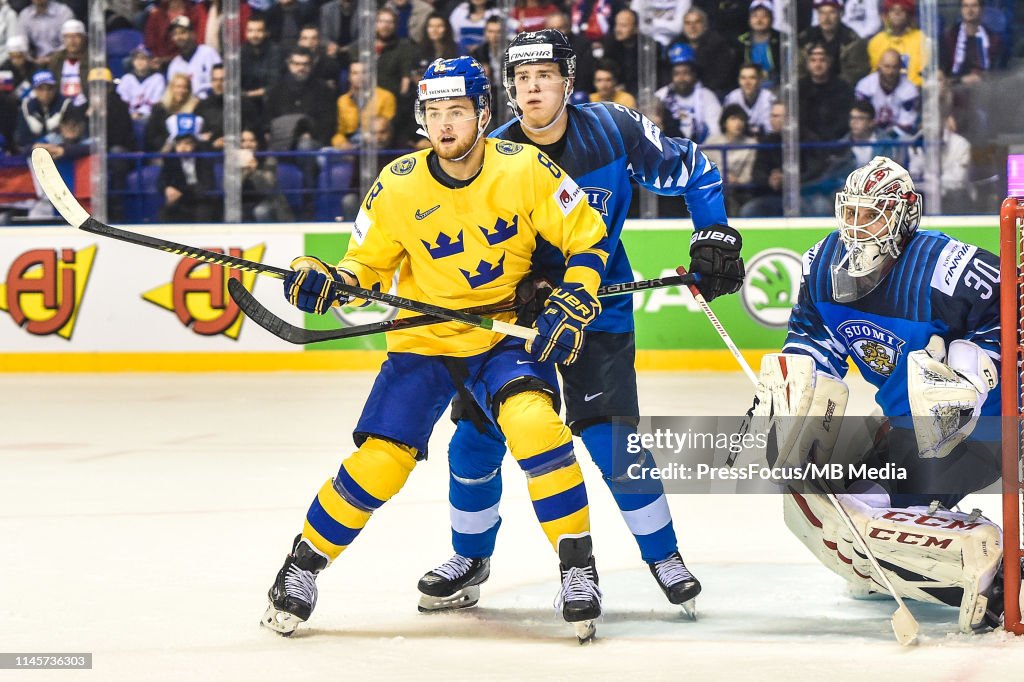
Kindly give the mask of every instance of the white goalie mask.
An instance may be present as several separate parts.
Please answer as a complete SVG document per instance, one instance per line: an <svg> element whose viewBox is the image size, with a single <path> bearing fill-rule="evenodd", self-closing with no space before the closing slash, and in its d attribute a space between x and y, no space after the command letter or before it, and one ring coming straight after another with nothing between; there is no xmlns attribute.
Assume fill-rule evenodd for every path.
<svg viewBox="0 0 1024 682"><path fill-rule="evenodd" d="M917 192L907 170L889 158L878 156L849 175L842 190L835 197L835 213L845 252L832 266L834 297L837 302L855 300L871 292L890 270L907 242L919 226L922 212L922 197Z"/></svg>

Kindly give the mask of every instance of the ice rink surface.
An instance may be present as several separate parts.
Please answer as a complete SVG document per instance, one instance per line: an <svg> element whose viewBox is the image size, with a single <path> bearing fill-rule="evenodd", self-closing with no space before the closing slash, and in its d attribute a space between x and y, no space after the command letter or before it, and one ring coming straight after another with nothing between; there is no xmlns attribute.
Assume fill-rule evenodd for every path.
<svg viewBox="0 0 1024 682"><path fill-rule="evenodd" d="M258 627L266 595L315 492L353 448L350 433L373 374L0 375L0 652L93 652L93 671L0 671L0 680L624 680L818 680L983 681L1024 679L1024 642L1001 633L967 637L956 632L956 610L910 602L923 629L919 646L901 650L888 627L892 601L851 601L841 580L820 566L785 528L777 495L669 495L683 556L704 585L698 622L685 621L658 591L593 464L581 453L590 494L593 533L606 610L595 643L581 647L551 607L558 585L556 560L534 519L520 470L506 458L502 527L491 574L478 608L455 614L421 615L416 611L418 577L450 556L445 448L452 428L446 418L433 433L431 459L417 467L405 489L376 515L360 538L319 578L320 600L311 621L289 640ZM641 409L647 415L741 414L750 403L750 384L738 374L641 374ZM979 506L998 521L997 498L969 498L964 506ZM860 390L849 413L871 402L867 390Z"/></svg>

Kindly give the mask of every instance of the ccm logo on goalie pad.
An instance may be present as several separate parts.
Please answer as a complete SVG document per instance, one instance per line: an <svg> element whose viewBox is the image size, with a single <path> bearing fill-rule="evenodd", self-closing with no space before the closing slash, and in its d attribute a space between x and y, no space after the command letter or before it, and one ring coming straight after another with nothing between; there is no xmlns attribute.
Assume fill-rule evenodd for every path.
<svg viewBox="0 0 1024 682"><path fill-rule="evenodd" d="M570 177L565 176L556 191L554 196L564 216L566 216L584 199L585 195L583 191Z"/></svg>

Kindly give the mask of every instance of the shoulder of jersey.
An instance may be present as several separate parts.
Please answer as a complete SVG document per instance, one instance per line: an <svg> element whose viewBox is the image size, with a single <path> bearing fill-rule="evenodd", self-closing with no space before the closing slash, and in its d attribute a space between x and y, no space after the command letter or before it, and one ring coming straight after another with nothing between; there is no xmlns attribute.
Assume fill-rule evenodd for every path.
<svg viewBox="0 0 1024 682"><path fill-rule="evenodd" d="M838 237L838 233L832 232L807 250L802 257L802 272L805 277L809 275L814 267L818 266L823 261L827 261L831 260L831 252L837 247Z"/></svg>
<svg viewBox="0 0 1024 682"><path fill-rule="evenodd" d="M386 167L381 173L382 179L388 179L399 178L412 175L415 170L421 172L426 170L426 158L430 151L429 149L414 152L401 156Z"/></svg>

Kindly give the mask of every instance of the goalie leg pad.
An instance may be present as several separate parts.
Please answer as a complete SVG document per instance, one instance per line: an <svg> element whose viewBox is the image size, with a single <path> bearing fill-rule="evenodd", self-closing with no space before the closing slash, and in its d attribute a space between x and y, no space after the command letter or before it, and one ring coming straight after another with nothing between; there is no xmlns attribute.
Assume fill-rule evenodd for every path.
<svg viewBox="0 0 1024 682"><path fill-rule="evenodd" d="M983 626L986 609L990 607L987 594L996 576L1002 556L1001 532L998 526L980 515L917 507L905 508L871 507L856 495L839 495L839 499L901 597L960 607L959 626L961 631L968 632ZM885 591L867 559L858 551L843 522L824 495L784 495L784 515L787 525L824 565L848 581L854 592Z"/></svg>

